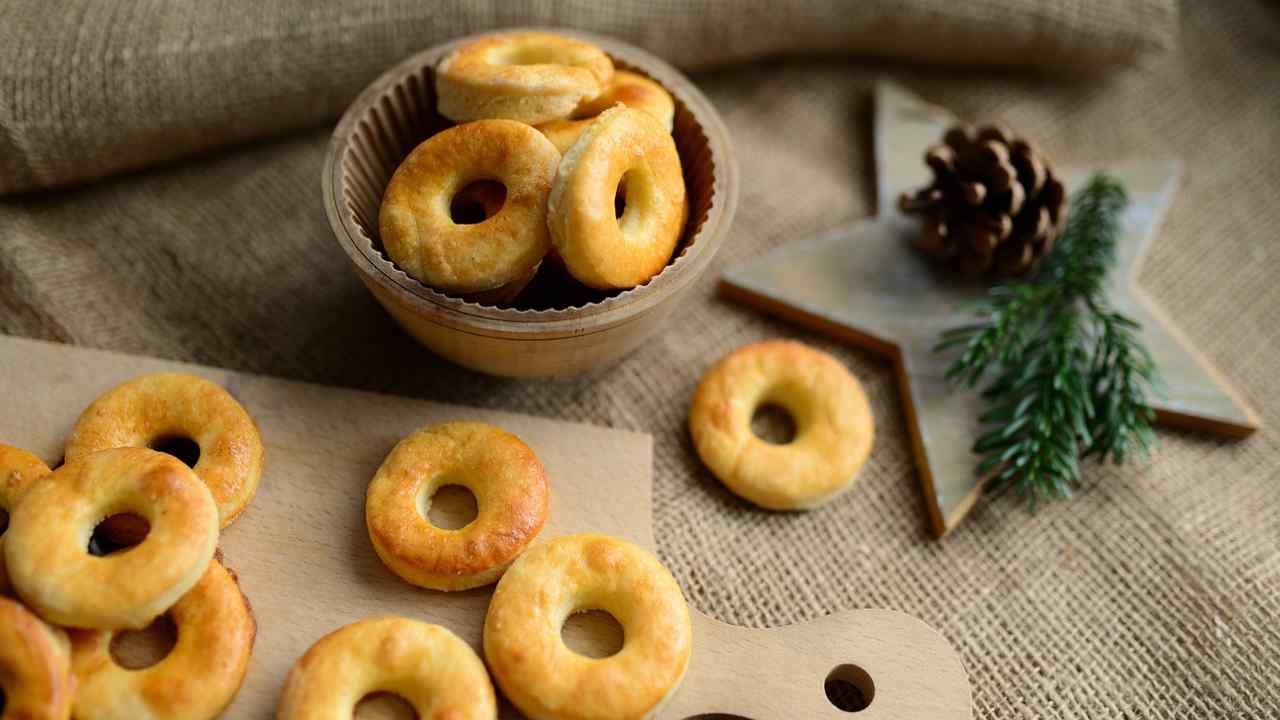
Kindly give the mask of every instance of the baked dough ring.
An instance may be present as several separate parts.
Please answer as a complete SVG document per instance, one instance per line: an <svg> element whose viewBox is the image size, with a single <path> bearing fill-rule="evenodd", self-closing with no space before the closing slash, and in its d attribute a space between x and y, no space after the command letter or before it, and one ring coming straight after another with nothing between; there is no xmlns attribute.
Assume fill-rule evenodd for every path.
<svg viewBox="0 0 1280 720"><path fill-rule="evenodd" d="M10 579L22 600L46 620L68 627L103 629L141 629L172 605L199 581L214 554L218 533L217 508L208 489L186 465L169 455L142 448L119 448L93 454L67 464L31 485L12 516L4 548ZM130 549L97 558L86 551L93 529L103 518L119 513L134 513L148 522L150 529L145 539Z"/></svg>
<svg viewBox="0 0 1280 720"><path fill-rule="evenodd" d="M485 658L502 693L532 720L635 720L652 717L678 687L690 662L692 630L687 604L677 582L655 556L634 544L604 535L584 534L562 537L530 549L515 562L499 582L490 603L483 632ZM616 654L599 660L579 655L562 643L562 624L572 613L594 609L604 610L614 617L624 630L624 644Z"/></svg>
<svg viewBox="0 0 1280 720"><path fill-rule="evenodd" d="M517 301L536 276L541 266L541 262L528 270L524 275L505 285L491 290L468 294L463 296L468 301L483 305L489 305L501 307L508 307Z"/></svg>
<svg viewBox="0 0 1280 720"><path fill-rule="evenodd" d="M72 631L72 671L77 681L74 713L77 720L168 720L172 718L195 720L216 718L230 703L241 685L249 662L256 631L253 615L234 575L215 558L198 583L167 612L177 630L177 640L171 651L159 663L134 671L117 665L109 652L114 632L88 630Z"/></svg>
<svg viewBox="0 0 1280 720"><path fill-rule="evenodd" d="M471 217L478 223L497 215L505 204L506 191L503 185L495 181L480 181L469 184L456 194L451 202L451 209L458 208L465 214ZM502 286L489 290L462 295L465 300L485 305L505 306L514 302L534 278L541 263L530 268L524 275Z"/></svg>
<svg viewBox="0 0 1280 720"><path fill-rule="evenodd" d="M0 444L0 594L8 594L13 591L5 567L3 547L8 521L8 515L16 508L18 501L29 486L37 479L50 473L50 469L38 458L24 450L8 445Z"/></svg>
<svg viewBox="0 0 1280 720"><path fill-rule="evenodd" d="M48 625L17 602L0 596L0 696L5 701L0 707L0 717L24 720L67 720L70 716L75 686L69 671L69 644L63 632Z"/></svg>
<svg viewBox="0 0 1280 720"><path fill-rule="evenodd" d="M395 573L414 585L444 591L464 590L496 582L508 565L536 538L548 515L548 486L544 467L532 450L516 436L491 425L474 422L452 422L425 427L399 442L377 471L367 490L366 521L370 539L379 557ZM477 499L477 516L471 523L457 530L440 529L429 522L420 506L429 507L431 495L442 486L451 484L466 487Z"/></svg>
<svg viewBox="0 0 1280 720"><path fill-rule="evenodd" d="M582 132L600 114L619 103L651 114L663 124L668 132L672 131L674 116L674 103L670 94L660 85L647 77L626 70L617 70L601 95L580 105L569 118L549 121L535 126L553 142L562 154L566 153Z"/></svg>
<svg viewBox="0 0 1280 720"><path fill-rule="evenodd" d="M381 240L390 258L410 276L438 290L465 294L494 289L523 277L540 262L551 246L545 220L547 201L560 157L552 142L530 126L510 120L483 120L453 127L431 137L412 150L393 175L382 200L379 218ZM506 187L505 202L497 214L477 224L455 224L450 211L451 199L471 183L483 180L496 180Z"/></svg>
<svg viewBox="0 0 1280 720"><path fill-rule="evenodd" d="M695 394L689 416L689 425L695 448L705 464L731 492L762 507L777 510L802 510L820 506L850 487L868 457L873 441L874 423L869 404L859 381L836 358L794 341L774 340L744 346L720 360L703 378ZM795 438L787 444L774 444L758 438L750 428L754 411L766 404L778 405L789 412L795 423Z"/></svg>
<svg viewBox="0 0 1280 720"><path fill-rule="evenodd" d="M547 32L509 32L489 36L461 45L438 63L435 79L438 112L458 123L487 118L503 118L534 124L568 116L582 102L600 95L614 71L612 62L602 50L589 43Z"/></svg>
<svg viewBox="0 0 1280 720"><path fill-rule="evenodd" d="M299 660L287 678L277 716L278 720L349 720L358 702L366 695L377 691L395 693L414 707L419 720L496 720L497 712L495 693L483 663L470 646L444 627L403 618L387 617L359 621L330 633L313 645Z"/></svg>
<svg viewBox="0 0 1280 720"><path fill-rule="evenodd" d="M667 265L681 234L687 212L686 192L679 157L674 141L661 122L646 112L617 105L603 113L585 129L561 160L549 202L548 222L553 244L571 274L585 285L598 289L631 288L647 281ZM615 195L625 175L626 208L620 219L615 212Z"/></svg>
<svg viewBox="0 0 1280 720"><path fill-rule="evenodd" d="M117 447L148 447L175 437L189 438L200 446L200 456L193 469L198 477L206 483L217 504L221 527L226 527L244 510L256 492L262 474L264 450L257 424L240 403L219 385L197 376L180 373L159 373L137 377L118 386L99 397L82 414L72 430L66 449L66 462L73 462L94 452Z"/></svg>

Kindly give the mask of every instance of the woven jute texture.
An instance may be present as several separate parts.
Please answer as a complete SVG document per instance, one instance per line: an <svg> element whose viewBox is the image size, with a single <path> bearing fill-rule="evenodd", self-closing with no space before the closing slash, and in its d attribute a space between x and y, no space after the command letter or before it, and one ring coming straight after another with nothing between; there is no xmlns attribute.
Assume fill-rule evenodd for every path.
<svg viewBox="0 0 1280 720"><path fill-rule="evenodd" d="M715 298L713 269L664 332L617 366L570 381L513 381L480 376L444 364L403 335L356 280L324 219L318 181L328 133L320 130L71 190L0 201L0 331L315 381L649 431L656 439L654 518L660 552L697 607L729 622L769 627L849 608L888 607L914 614L940 629L960 650L972 678L977 718L1280 718L1280 306L1280 202L1280 52L1280 6L1267 2L1187 3L1181 23L1181 49L1150 66L1087 80L862 60L804 60L740 65L694 75L723 114L737 148L743 178L738 217L717 266L749 259L778 245L871 213L874 206L869 112L872 83L884 74L974 120L1001 120L1040 142L1060 166L1145 157L1180 157L1187 172L1140 282L1259 411L1266 426L1240 443L1163 430L1157 459L1143 468L1088 467L1088 485L1075 500L1028 513L1013 499L985 500L946 541L931 541L891 369L884 361ZM878 424L875 448L857 487L824 509L804 514L762 513L737 500L700 467L684 429L689 400L701 372L743 342L793 336L835 354L865 381ZM343 57L321 66L294 67L292 44L244 43L265 83L289 83L313 72L343 73ZM234 36L200 37L203 48L237 42ZM343 34L348 26L318 24L314 36ZM192 100L187 96L167 100L162 115ZM663 40L676 57L696 50ZM398 36L396 53L412 47Z"/></svg>
<svg viewBox="0 0 1280 720"><path fill-rule="evenodd" d="M1075 74L1144 61L1175 44L1175 0L859 0L616 0L424 2L417 0L289 0L265 3L255 0L10 0L0 4L0 194L60 186L171 160L264 135L315 126L335 118L358 91L384 69L414 51L457 36L488 28L521 25L571 26L609 34L648 48L677 65L702 68L763 56L851 53L971 65L1056 68Z"/></svg>

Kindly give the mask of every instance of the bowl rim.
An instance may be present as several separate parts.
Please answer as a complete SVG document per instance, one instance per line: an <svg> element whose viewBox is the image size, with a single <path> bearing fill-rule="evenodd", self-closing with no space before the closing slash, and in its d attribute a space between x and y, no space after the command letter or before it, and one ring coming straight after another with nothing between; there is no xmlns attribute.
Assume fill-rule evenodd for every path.
<svg viewBox="0 0 1280 720"><path fill-rule="evenodd" d="M512 27L467 35L418 51L385 71L358 95L343 113L329 140L321 178L324 207L331 227L341 247L366 281L376 284L419 313L460 330L488 335L581 335L604 330L630 319L683 290L706 269L727 235L737 205L738 169L728 131L711 102L686 76L655 55L623 41L587 31L553 27ZM385 260L367 241L343 204L345 185L342 159L350 147L352 134L364 115L392 86L432 65L458 45L495 34L526 31L549 32L593 42L615 59L650 75L681 101L697 121L706 140L714 170L711 203L705 219L679 256L648 282L605 299L570 308L542 310L505 308L483 305L431 289Z"/></svg>

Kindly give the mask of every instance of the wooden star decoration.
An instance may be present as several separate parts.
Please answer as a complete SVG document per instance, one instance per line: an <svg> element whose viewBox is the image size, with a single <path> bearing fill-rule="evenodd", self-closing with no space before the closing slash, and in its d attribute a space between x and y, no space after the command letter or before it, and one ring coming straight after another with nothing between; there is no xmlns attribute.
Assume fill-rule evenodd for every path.
<svg viewBox="0 0 1280 720"><path fill-rule="evenodd" d="M898 86L883 82L876 90L875 143L879 216L783 246L725 272L719 285L723 295L887 356L893 361L933 532L940 538L958 525L975 503L982 487L971 445L978 436L982 400L976 392L950 387L944 375L949 360L933 351L940 333L968 320L959 310L983 296L987 287L981 280L959 277L932 264L909 241L920 230L917 220L900 215L894 202L901 192L928 184L929 174L921 156L956 119L949 111L925 102ZM1108 292L1113 306L1141 323L1141 339L1150 350L1167 387L1163 397L1154 398L1158 423L1236 437L1249 435L1260 421L1219 373L1198 353L1134 281L1175 191L1180 168L1176 161L1149 161L1064 170L1062 175L1070 192L1081 186L1094 172L1105 171L1122 182L1130 198Z"/></svg>

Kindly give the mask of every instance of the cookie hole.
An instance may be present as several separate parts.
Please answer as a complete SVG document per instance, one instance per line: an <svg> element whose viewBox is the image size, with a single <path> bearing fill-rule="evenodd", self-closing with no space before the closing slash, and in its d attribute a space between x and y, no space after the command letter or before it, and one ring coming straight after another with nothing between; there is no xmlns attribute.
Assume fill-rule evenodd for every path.
<svg viewBox="0 0 1280 720"><path fill-rule="evenodd" d="M860 667L850 664L842 664L833 669L826 678L824 688L827 697L833 706L842 711L852 713L861 711L869 707L874 698L874 684L869 674Z"/></svg>
<svg viewBox="0 0 1280 720"><path fill-rule="evenodd" d="M555 48L545 45L520 45L509 50L498 59L498 64L515 65L564 64L564 55Z"/></svg>
<svg viewBox="0 0 1280 720"><path fill-rule="evenodd" d="M506 189L503 184L492 180L481 180L465 185L450 201L450 214L454 223L460 225L471 225L481 223L500 212L506 200Z"/></svg>
<svg viewBox="0 0 1280 720"><path fill-rule="evenodd" d="M792 442L795 438L797 430L794 416L784 408L775 404L767 403L757 408L752 417L751 426L753 433L762 440L769 443L782 445Z"/></svg>
<svg viewBox="0 0 1280 720"><path fill-rule="evenodd" d="M621 220L626 210L626 200L627 192L628 174L624 174L620 180L615 193L615 218Z"/></svg>
<svg viewBox="0 0 1280 720"><path fill-rule="evenodd" d="M115 663L125 669L138 670L150 667L160 662L171 653L176 644L178 633L177 626L167 613L158 617L142 630L125 630L114 633L109 646L110 655Z"/></svg>
<svg viewBox="0 0 1280 720"><path fill-rule="evenodd" d="M6 704L6 695L4 689L0 686L0 716L3 716Z"/></svg>
<svg viewBox="0 0 1280 720"><path fill-rule="evenodd" d="M402 697L394 693L378 691L364 696L356 705L353 712L353 720L418 720L419 716L413 706Z"/></svg>
<svg viewBox="0 0 1280 720"><path fill-rule="evenodd" d="M141 543L148 535L150 528L149 523L145 518L133 513L118 513L105 518L95 527L88 544L88 552L92 555L100 557L127 550Z"/></svg>
<svg viewBox="0 0 1280 720"><path fill-rule="evenodd" d="M7 530L9 523L9 512L3 508L0 508L0 536L2 536Z"/></svg>
<svg viewBox="0 0 1280 720"><path fill-rule="evenodd" d="M562 640L569 649L578 654L590 658L601 659L615 655L622 649L625 638L624 629L610 613L600 610L584 610L570 615L562 627Z"/></svg>
<svg viewBox="0 0 1280 720"><path fill-rule="evenodd" d="M152 450L171 455L193 469L201 457L201 450L199 444L189 437L177 435L163 436L152 441L148 446Z"/></svg>
<svg viewBox="0 0 1280 720"><path fill-rule="evenodd" d="M54 464L49 465L50 470L57 470L65 464L65 456L60 456Z"/></svg>
<svg viewBox="0 0 1280 720"><path fill-rule="evenodd" d="M453 484L447 484L440 487L429 497L425 496L419 509L424 518L436 527L446 530L460 530L475 520L478 514L477 500L472 492L464 486Z"/></svg>

